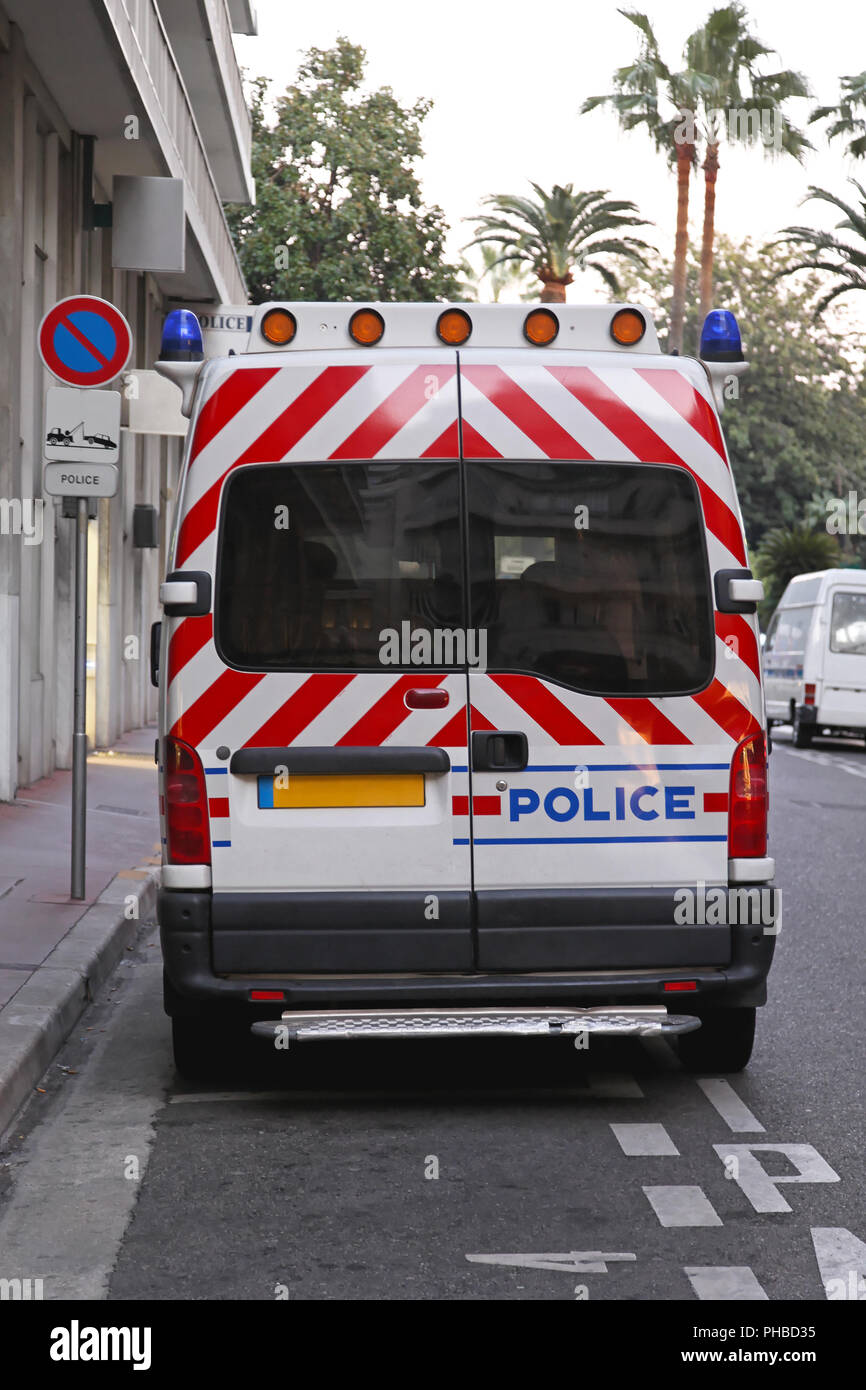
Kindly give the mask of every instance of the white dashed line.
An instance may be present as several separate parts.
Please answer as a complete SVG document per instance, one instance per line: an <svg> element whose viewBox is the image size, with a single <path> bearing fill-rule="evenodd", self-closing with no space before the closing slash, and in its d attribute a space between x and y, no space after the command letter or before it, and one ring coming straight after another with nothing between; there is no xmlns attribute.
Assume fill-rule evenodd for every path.
<svg viewBox="0 0 866 1390"><path fill-rule="evenodd" d="M628 1156L679 1156L679 1152L664 1126L658 1123L645 1124L611 1124L610 1126L624 1154Z"/></svg>
<svg viewBox="0 0 866 1390"><path fill-rule="evenodd" d="M768 1301L768 1296L760 1284L750 1267L687 1267L683 1270L688 1277L699 1300L742 1301Z"/></svg>
<svg viewBox="0 0 866 1390"><path fill-rule="evenodd" d="M723 1222L700 1186L644 1186L643 1191L653 1208L662 1227L713 1227L722 1226Z"/></svg>
<svg viewBox="0 0 866 1390"><path fill-rule="evenodd" d="M765 1128L742 1101L728 1082L720 1078L698 1079L698 1085L712 1105L733 1133L765 1133Z"/></svg>

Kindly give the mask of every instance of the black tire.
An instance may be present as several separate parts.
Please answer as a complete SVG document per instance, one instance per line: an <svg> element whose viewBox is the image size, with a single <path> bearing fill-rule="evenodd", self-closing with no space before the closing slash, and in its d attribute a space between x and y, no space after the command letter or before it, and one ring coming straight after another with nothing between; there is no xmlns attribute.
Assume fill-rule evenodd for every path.
<svg viewBox="0 0 866 1390"><path fill-rule="evenodd" d="M685 1069L692 1072L699 1071L732 1073L744 1070L750 1059L754 1042L756 1015L756 1008L741 1007L708 1011L703 1015L700 1029L678 1036L678 1048L680 1059Z"/></svg>
<svg viewBox="0 0 866 1390"><path fill-rule="evenodd" d="M234 1078L245 1071L251 1057L251 1037L249 1031L233 1019L220 1018L215 1013L211 1016L191 1017L172 1017L172 1040L175 1069L186 1081L211 1082Z"/></svg>
<svg viewBox="0 0 866 1390"><path fill-rule="evenodd" d="M811 747L816 725L803 723L799 710L795 710L793 722L793 734L792 738L793 746L800 749Z"/></svg>

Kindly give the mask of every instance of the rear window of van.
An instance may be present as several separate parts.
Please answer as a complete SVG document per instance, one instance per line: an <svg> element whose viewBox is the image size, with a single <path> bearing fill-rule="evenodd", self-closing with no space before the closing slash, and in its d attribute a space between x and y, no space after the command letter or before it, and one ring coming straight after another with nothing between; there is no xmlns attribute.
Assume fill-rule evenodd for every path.
<svg viewBox="0 0 866 1390"><path fill-rule="evenodd" d="M436 669L462 669L483 663L488 669L536 674L592 694L685 694L708 685L714 669L714 632L702 518L696 486L685 470L664 466L555 461L477 462L460 463L421 462L287 463L243 467L231 474L223 493L216 586L215 641L225 662L251 670L412 670L412 664L383 660L384 633L470 630L475 640L431 648L445 654Z"/></svg>

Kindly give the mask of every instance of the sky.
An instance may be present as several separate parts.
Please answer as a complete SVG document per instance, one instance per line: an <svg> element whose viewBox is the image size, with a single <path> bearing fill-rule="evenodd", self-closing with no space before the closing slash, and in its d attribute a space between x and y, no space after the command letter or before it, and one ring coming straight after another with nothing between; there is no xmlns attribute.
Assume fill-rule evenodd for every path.
<svg viewBox="0 0 866 1390"><path fill-rule="evenodd" d="M633 200L655 226L636 232L668 254L672 253L676 207L676 179L643 133L621 133L614 116L605 111L578 115L585 97L610 90L612 73L637 55L639 35L612 0L552 0L534 7L507 0L438 0L434 6L393 0L323 0L305 7L286 0L257 0L258 37L236 37L239 60L251 75L266 74L282 89L293 80L301 54L311 46L326 48L341 34L367 49L369 86L390 85L403 105L427 97L435 104L423 127L424 158L417 167L426 201L440 204L451 227L447 251L455 256L472 236L471 220L486 193L527 193L530 178L545 187L564 182ZM788 156L765 157L762 150L722 149L716 204L716 228L737 241L747 236L760 243L788 224L832 227L841 215L822 202L799 206L811 182L849 198L857 193L846 180L853 174L866 184L866 160L858 167L844 157L839 141L829 147L818 126L808 132L817 149L800 164ZM790 104L791 118L802 128L813 105L838 101L838 77L866 68L866 5L854 0L748 0L753 32L779 54L780 65L805 74L815 98ZM713 0L641 0L633 6L648 13L668 65L678 64L685 38L714 7ZM577 276L567 295L573 303L606 297L600 281L588 273ZM703 194L701 180L692 186L691 219L692 238L699 241ZM857 320L866 325L866 311L846 296Z"/></svg>

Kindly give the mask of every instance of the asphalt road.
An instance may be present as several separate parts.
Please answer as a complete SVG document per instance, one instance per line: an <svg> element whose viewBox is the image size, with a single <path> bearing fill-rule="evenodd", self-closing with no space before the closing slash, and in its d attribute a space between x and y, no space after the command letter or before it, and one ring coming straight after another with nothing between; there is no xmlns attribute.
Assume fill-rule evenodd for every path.
<svg viewBox="0 0 866 1390"><path fill-rule="evenodd" d="M584 1052L547 1040L300 1044L275 1058L265 1044L259 1071L219 1089L192 1089L173 1075L154 928L149 929L57 1060L3 1156L0 1178L0 1275L44 1277L46 1298L174 1299L673 1300L712 1298L825 1300L823 1281L866 1266L866 1219L863 1214L863 1010L866 805L866 750L851 741L796 752L777 730L772 761L772 848L783 893L782 929L751 1067L722 1084L687 1075L665 1042L601 1039Z"/></svg>

